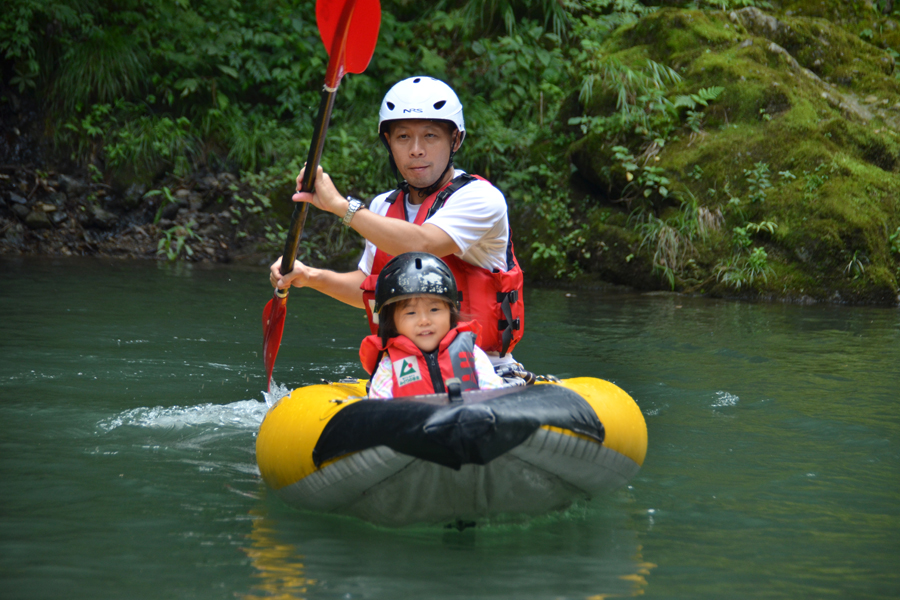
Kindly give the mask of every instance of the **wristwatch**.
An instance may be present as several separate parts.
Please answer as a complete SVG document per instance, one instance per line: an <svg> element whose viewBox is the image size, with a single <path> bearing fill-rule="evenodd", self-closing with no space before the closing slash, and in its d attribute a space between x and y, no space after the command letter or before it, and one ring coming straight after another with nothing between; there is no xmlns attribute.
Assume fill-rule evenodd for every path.
<svg viewBox="0 0 900 600"><path fill-rule="evenodd" d="M348 196L349 204L348 209L344 216L342 220L343 225L349 227L351 221L356 212L361 208L365 208L364 207L363 203L359 200Z"/></svg>

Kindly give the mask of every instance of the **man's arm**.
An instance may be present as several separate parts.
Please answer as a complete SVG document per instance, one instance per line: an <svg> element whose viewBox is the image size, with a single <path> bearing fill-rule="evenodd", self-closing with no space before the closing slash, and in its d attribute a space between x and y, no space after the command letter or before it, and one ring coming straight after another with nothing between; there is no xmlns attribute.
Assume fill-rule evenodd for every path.
<svg viewBox="0 0 900 600"><path fill-rule="evenodd" d="M393 219L376 214L368 210L361 210L354 215L349 226L380 249L394 256L410 251L426 252L439 256L459 253L460 249L450 236L437 226L426 224L420 226L397 219ZM315 194L299 192L295 193L293 200L311 202L318 208L343 218L349 206L349 201L338 193L329 175L323 172L320 165L317 176Z"/></svg>
<svg viewBox="0 0 900 600"><path fill-rule="evenodd" d="M356 213L349 225L367 240L388 254L394 256L407 252L426 252L440 257L458 253L460 248L445 231L434 225L426 223L420 226L401 220L382 216L368 210L361 210Z"/></svg>

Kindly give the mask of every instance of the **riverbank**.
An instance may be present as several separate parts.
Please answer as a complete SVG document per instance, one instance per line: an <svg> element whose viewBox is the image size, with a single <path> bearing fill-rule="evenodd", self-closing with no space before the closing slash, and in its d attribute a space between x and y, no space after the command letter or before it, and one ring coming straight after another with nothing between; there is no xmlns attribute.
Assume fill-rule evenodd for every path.
<svg viewBox="0 0 900 600"><path fill-rule="evenodd" d="M72 165L59 166L45 157L50 153L34 134L34 124L21 117L5 130L14 132L13 145L7 133L4 151L17 157L23 164L0 164L0 256L92 257L218 263L234 262L258 266L266 265L279 254L284 237L270 206L266 212L243 199L254 197L254 190L231 173L198 173L186 179L163 182L160 189L150 190L138 184L119 191L107 184L95 181ZM648 264L642 273L615 272L612 276L605 264L617 244L603 242L616 221L599 220L601 234L588 242L600 248L592 268L565 279L532 278L532 284L546 284L573 290L603 289L608 290L665 291L669 288L651 276ZM845 298L833 292L786 288L779 293L762 293L753 289L732 289L722 286L712 290L680 289L676 291L693 295L802 304L830 303L894 305L892 298L878 300ZM358 254L346 240L334 246L336 259L329 263L321 252L317 258L336 268L352 268ZM307 229L321 233L333 225L327 215L312 215ZM630 240L623 248L639 249L640 241ZM286 209L282 208L282 221L287 224ZM622 259L619 266L627 265L630 261ZM525 266L539 270L534 264Z"/></svg>
<svg viewBox="0 0 900 600"><path fill-rule="evenodd" d="M274 254L263 249L269 245L264 233L250 234L240 227L240 219L226 208L215 211L215 199L235 184L236 178L229 173L203 175L175 185L170 199L161 193L147 197L147 189L134 187L120 193L106 185L50 169L21 166L0 171L0 255L97 256L161 260L180 259L217 262L246 261L257 262Z"/></svg>
<svg viewBox="0 0 900 600"><path fill-rule="evenodd" d="M553 46L541 59L555 67L536 74L523 66L530 96L540 97L540 117L502 127L485 119L477 102L458 165L489 178L507 195L517 254L531 284L584 288L609 283L642 291L669 291L706 296L791 302L896 306L900 299L900 71L895 67L900 31L895 15L844 7L823 13L818 4L797 2L764 11L750 6L737 10L642 9L622 15L614 28L582 15L572 28L572 48L537 35L533 43ZM110 105L98 104L80 120L42 115L35 98L4 81L0 96L0 255L105 256L147 259L266 264L280 254L290 216L296 161L304 152L304 119L271 121L293 146L266 145L269 136L231 121L226 138L203 137L188 119L135 103L119 114ZM363 126L365 118L337 120L330 133L329 169L344 192L366 198L392 185L381 148L368 129L340 129L341 125ZM355 268L362 240L331 216L312 209L301 240L300 258L312 264L341 270ZM506 99L487 96L460 77L460 97L486 99L492 110L507 111ZM234 150L246 141L236 133L249 133L259 144L250 162L236 162ZM124 126L134 116L156 119L154 128L130 130ZM75 137L58 135L68 127L79 131ZM563 86L559 65L571 70Z"/></svg>
<svg viewBox="0 0 900 600"><path fill-rule="evenodd" d="M251 195L252 191L240 186L232 173L198 173L184 180L166 182L154 191L139 183L118 190L75 165L57 157L42 134L39 113L35 108L4 103L0 114L4 134L0 139L0 255L99 256L162 260L181 258L196 261L229 262L235 260L260 261L267 250L265 232L253 227L228 209L237 194Z"/></svg>

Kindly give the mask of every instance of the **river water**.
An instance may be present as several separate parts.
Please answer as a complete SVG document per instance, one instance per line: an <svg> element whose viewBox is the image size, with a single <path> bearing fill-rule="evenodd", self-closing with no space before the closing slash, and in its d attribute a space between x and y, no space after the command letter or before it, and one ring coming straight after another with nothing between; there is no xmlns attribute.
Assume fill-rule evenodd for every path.
<svg viewBox="0 0 900 600"><path fill-rule="evenodd" d="M600 599L641 595L646 598L900 598L900 311L891 309L740 303L666 295L531 290L527 295L528 327L516 357L536 372L610 379L635 397L648 423L649 449L644 467L625 489L544 517L459 531L433 527L382 529L357 520L296 511L282 504L260 481L254 459L255 433L266 411L261 344L261 311L270 294L264 268L210 267L127 261L0 260L0 587L3 599L220 599L224 598L389 599ZM292 387L361 373L356 353L365 325L360 313L304 290L291 294L284 341L275 369L276 383Z"/></svg>

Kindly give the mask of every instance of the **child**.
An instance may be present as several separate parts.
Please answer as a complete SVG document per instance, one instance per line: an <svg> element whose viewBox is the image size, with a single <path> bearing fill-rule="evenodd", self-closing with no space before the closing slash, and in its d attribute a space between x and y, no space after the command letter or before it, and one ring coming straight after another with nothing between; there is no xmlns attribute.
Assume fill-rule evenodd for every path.
<svg viewBox="0 0 900 600"><path fill-rule="evenodd" d="M367 336L361 345L360 356L363 366L372 375L369 398L387 399L395 397L446 392L445 381L455 377L460 380L462 390L500 388L507 384L495 372L488 357L477 345L480 329L478 322L460 323L456 283L453 274L444 262L430 253L412 252L396 256L387 263L377 278L373 311L377 316L379 325L378 335Z"/></svg>

